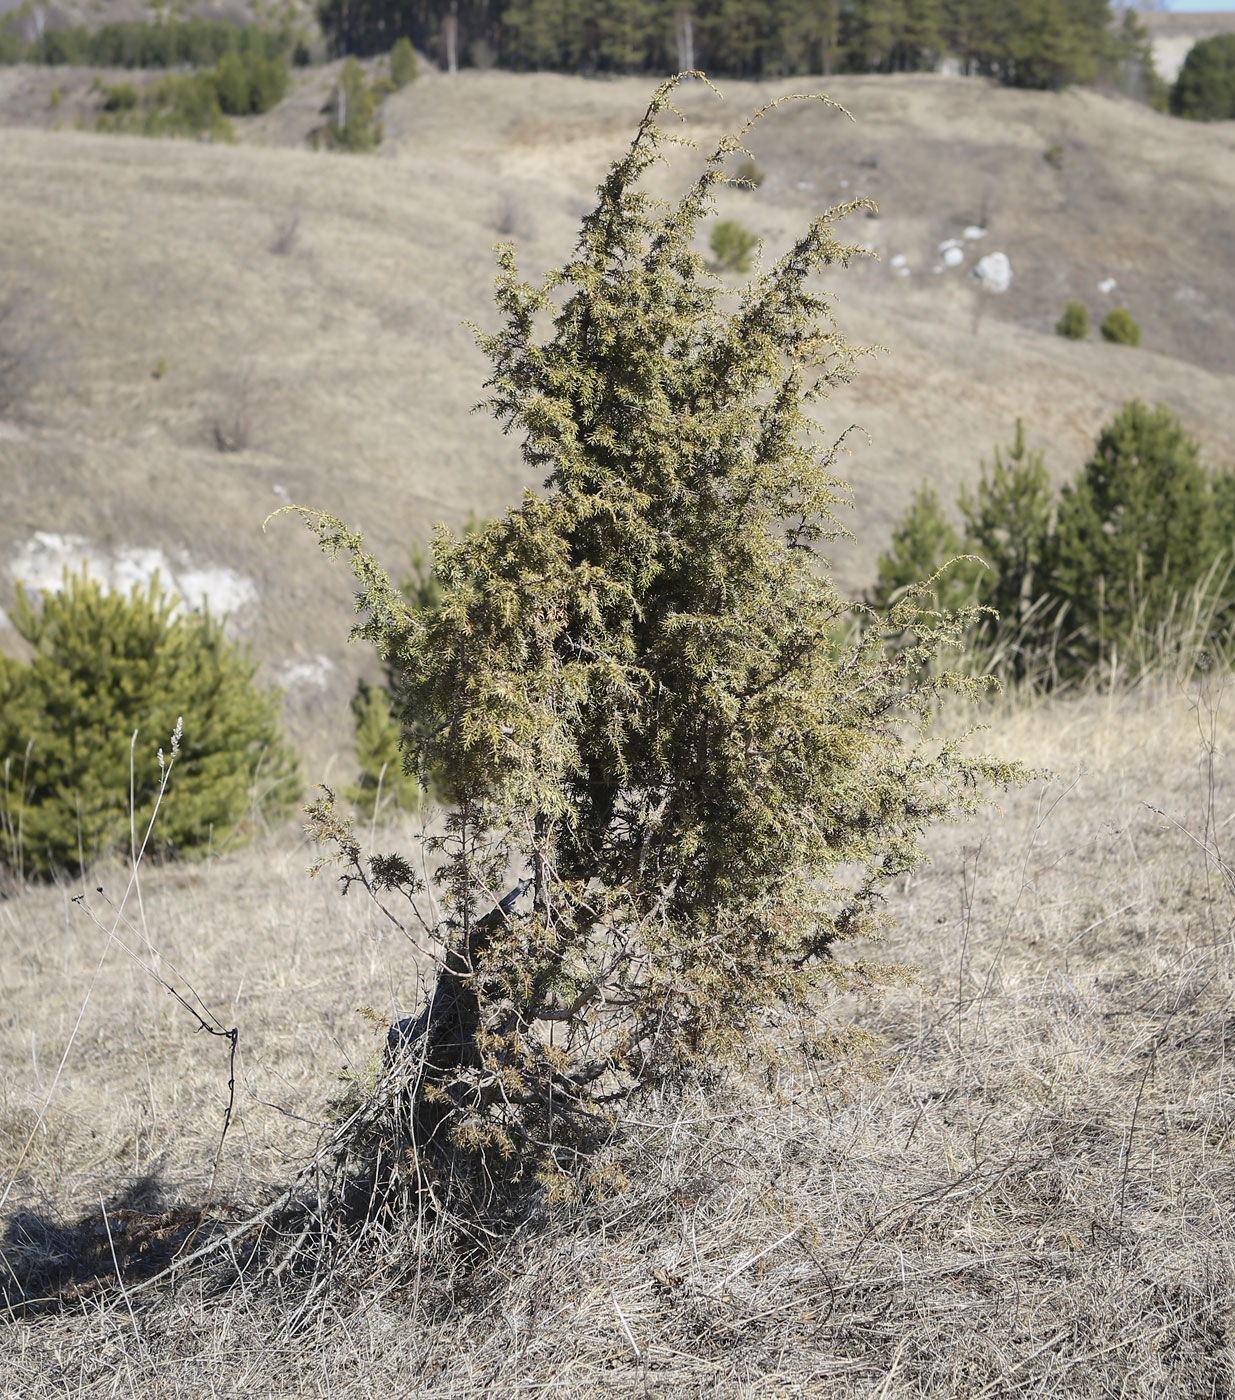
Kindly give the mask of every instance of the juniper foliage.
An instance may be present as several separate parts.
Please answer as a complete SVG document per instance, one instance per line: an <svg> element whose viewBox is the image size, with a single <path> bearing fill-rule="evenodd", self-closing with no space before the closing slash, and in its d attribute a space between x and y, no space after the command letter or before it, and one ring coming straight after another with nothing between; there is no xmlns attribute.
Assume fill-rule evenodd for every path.
<svg viewBox="0 0 1235 1400"><path fill-rule="evenodd" d="M922 617L917 594L893 605L890 626L918 628L920 644L889 655L876 629L846 629L851 604L835 590L822 555L848 494L834 471L841 444L820 445L811 411L853 373L857 354L836 327L816 274L841 270L858 251L838 240L835 225L857 205L830 208L743 291L727 291L693 246L742 136L724 138L676 204L653 200L641 183L674 139L661 124L672 112L673 80L659 87L628 150L610 169L568 262L537 286L520 279L512 246L500 247L496 299L501 326L476 334L492 365L485 407L521 441L524 462L544 486L469 537L438 531L433 551L440 601L415 608L339 519L304 511L327 553L346 552L359 583L357 630L399 669L404 736L421 770L437 771L449 803L443 833L429 838L439 922L407 916L438 957L438 986L410 1035L402 1149L384 1153L395 1174L449 1183L481 1211L522 1183L555 1198L580 1184L620 1182L621 1105L651 1086L677 1082L756 1052L769 1019L783 1014L813 1053L836 1053L846 1039L826 1018L829 993L881 986L904 969L839 955L844 944L882 929L881 889L922 860L919 837L934 821L973 809L985 788L1018 780L1020 769L919 734L945 691L977 694L982 683L925 671L923 659L960 635L967 618ZM398 890L420 911L423 883L402 854L366 861L326 795L313 809L312 825L344 861L344 884L359 880L386 902ZM524 875L528 894L498 911L497 896Z"/></svg>

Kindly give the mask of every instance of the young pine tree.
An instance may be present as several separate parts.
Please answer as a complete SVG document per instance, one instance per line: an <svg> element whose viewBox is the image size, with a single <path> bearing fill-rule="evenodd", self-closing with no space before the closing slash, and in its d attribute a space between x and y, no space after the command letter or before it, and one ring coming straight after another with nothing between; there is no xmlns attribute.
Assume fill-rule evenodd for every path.
<svg viewBox="0 0 1235 1400"><path fill-rule="evenodd" d="M0 760L4 765L3 822L9 868L26 875L44 876L80 868L143 839L160 791L162 771L156 756L182 718L183 737L173 779L162 797L147 853L158 856L226 848L251 833L253 814L275 816L291 810L300 792L296 759L280 734L278 694L255 686L256 662L224 637L222 622L205 614L186 612L154 582L127 595L107 590L84 575L67 575L61 592L44 590L37 609L19 588L11 621L32 652L29 662L0 656Z"/></svg>
<svg viewBox="0 0 1235 1400"><path fill-rule="evenodd" d="M1035 644L1030 616L1042 613L1044 561L1051 529L1054 501L1043 453L1028 452L1022 420L1017 419L1014 442L1004 454L997 446L991 468L984 461L975 494L962 490L959 503L965 522L965 550L981 558L987 567L978 579L978 601L991 611L982 630L1003 639L1011 656L1013 673L1019 678L1025 676Z"/></svg>
<svg viewBox="0 0 1235 1400"><path fill-rule="evenodd" d="M951 612L974 605L982 564L975 559L963 557L962 541L954 525L941 508L935 489L925 482L917 489L905 514L894 525L889 549L878 557L876 583L869 599L878 612L886 612L896 601L911 593L922 605Z"/></svg>
<svg viewBox="0 0 1235 1400"><path fill-rule="evenodd" d="M663 155L673 82L659 88L627 153L610 169L569 261L537 287L519 279L512 247L499 250L498 329L477 335L492 364L488 409L520 440L528 471L545 483L505 516L462 540L438 533L434 566L442 597L432 609L412 608L341 521L308 512L324 549L350 553L365 621L357 629L400 669L405 736L450 797L443 835L432 838L439 921L420 930L439 962L437 989L417 1020L403 1026L410 1103L396 1164L427 1163L477 1210L534 1179L552 1196L573 1187L631 1095L753 1054L778 1007L818 1054L836 1047L818 1020L828 993L887 982L899 969L839 958L841 946L882 926L881 889L921 860L919 837L933 821L973 807L984 787L1016 780L1018 768L966 754L959 743L914 740L942 691L979 686L922 667L965 621L920 617L912 596L892 606L890 626L918 628L922 644L889 657L875 628L853 635L821 554L846 491L833 473L837 448L818 446L809 409L851 376L854 358L812 276L853 256L833 230L850 205L822 213L783 256L742 292L728 292L692 247L738 140L726 137L677 204L661 204L641 189L641 178ZM325 798L314 811L319 834L336 841L349 879L418 896L421 881L404 856L377 856L368 868Z"/></svg>
<svg viewBox="0 0 1235 1400"><path fill-rule="evenodd" d="M1070 652L1077 666L1086 667L1108 658L1113 647L1121 652L1153 632L1207 574L1222 543L1215 538L1215 513L1209 477L1199 458L1199 445L1163 405L1153 409L1132 400L1099 432L1090 461L1060 496L1057 524L1049 545L1050 589L1058 603L1065 605Z"/></svg>

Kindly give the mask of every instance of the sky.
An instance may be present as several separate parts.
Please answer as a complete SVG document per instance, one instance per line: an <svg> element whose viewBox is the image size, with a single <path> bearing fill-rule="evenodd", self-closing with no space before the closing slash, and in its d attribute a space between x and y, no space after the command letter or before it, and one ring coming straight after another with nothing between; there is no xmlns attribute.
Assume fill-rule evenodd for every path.
<svg viewBox="0 0 1235 1400"><path fill-rule="evenodd" d="M1235 0L1168 0L1167 7L1171 12L1181 12L1192 13L1235 10Z"/></svg>

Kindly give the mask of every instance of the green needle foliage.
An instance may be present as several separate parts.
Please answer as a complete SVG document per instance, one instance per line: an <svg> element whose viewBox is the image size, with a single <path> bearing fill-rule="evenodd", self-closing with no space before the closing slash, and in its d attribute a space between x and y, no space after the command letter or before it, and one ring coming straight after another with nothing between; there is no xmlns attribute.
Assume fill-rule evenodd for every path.
<svg viewBox="0 0 1235 1400"><path fill-rule="evenodd" d="M418 60L411 41L406 37L401 37L392 46L389 57L390 79L397 90L407 86L418 77Z"/></svg>
<svg viewBox="0 0 1235 1400"><path fill-rule="evenodd" d="M392 698L382 685L374 686L362 679L351 702L354 720L356 753L360 774L358 782L343 792L344 797L356 807L365 820L371 820L388 808L412 812L420 806L421 788L416 776L405 771L401 727L392 707Z"/></svg>
<svg viewBox="0 0 1235 1400"><path fill-rule="evenodd" d="M753 253L757 243L755 236L740 223L732 220L721 220L714 226L710 238L710 246L714 260L714 270L744 274L750 271Z"/></svg>
<svg viewBox="0 0 1235 1400"><path fill-rule="evenodd" d="M1129 643L1134 633L1152 630L1185 595L1195 588L1229 542L1214 539L1215 520L1209 475L1200 461L1198 444L1167 409L1131 401L1099 432L1090 461L1060 496L1057 525L1049 545L1053 592L1066 606L1071 649L1079 660L1092 664Z"/></svg>
<svg viewBox="0 0 1235 1400"><path fill-rule="evenodd" d="M162 798L147 854L168 856L229 847L251 834L255 819L289 811L300 793L296 760L279 733L279 695L254 686L255 662L224 638L222 622L205 614L179 612L157 582L124 596L82 576L66 576L62 592L44 591L37 609L20 588L10 619L34 654L28 662L0 656L0 758L4 770L3 825L11 873L46 877L58 871L75 872L99 857L128 849L133 832L140 847L153 814L162 780L163 751L181 720L184 726L173 778Z"/></svg>
<svg viewBox="0 0 1235 1400"><path fill-rule="evenodd" d="M1110 311L1100 325L1100 331L1104 341L1138 348L1142 339L1139 325L1125 307L1117 307Z"/></svg>
<svg viewBox="0 0 1235 1400"><path fill-rule="evenodd" d="M499 249L498 329L477 336L492 365L487 404L545 486L469 537L436 536L434 564L441 600L413 607L339 520L305 511L325 550L347 552L360 585L358 631L399 669L404 735L421 769L437 772L449 803L443 834L430 838L440 922L424 930L439 950L438 986L407 1056L412 1113L397 1117L402 1145L383 1159L435 1175L481 1211L537 1182L551 1200L579 1183L620 1183L620 1158L596 1153L620 1138L620 1105L650 1086L677 1083L760 1051L769 1017L801 1029L807 1051L834 1055L846 1041L826 1019L829 994L885 984L904 969L837 956L844 944L883 927L882 888L923 860L919 838L934 821L973 809L986 787L1018 781L1021 769L918 734L947 690L976 695L983 683L926 671L922 661L959 636L966 618L923 617L914 593L893 605L889 626L918 628L921 644L889 656L876 629L854 633L820 552L848 495L833 471L839 444L819 446L810 409L851 376L856 354L836 328L814 274L845 266L857 250L838 241L834 226L854 205L821 213L783 256L740 293L726 290L693 247L739 139L726 136L677 204L658 202L640 180L663 156L674 81L658 89L629 149L609 171L569 261L538 287L520 279L511 246ZM326 797L313 809L314 826L346 862L344 878L415 897L423 886L403 855L365 862ZM494 899L525 873L530 890L501 917Z"/></svg>
<svg viewBox="0 0 1235 1400"><path fill-rule="evenodd" d="M1078 340L1085 340L1088 334L1089 324L1088 310L1085 304L1077 300L1069 300L1061 317L1055 324L1055 333L1063 337Z"/></svg>
<svg viewBox="0 0 1235 1400"><path fill-rule="evenodd" d="M962 557L963 550L959 533L941 508L935 489L925 482L915 493L909 508L894 527L890 547L877 561L877 581L869 599L878 612L887 612L897 600L911 592L920 599L928 595L933 609L957 610L974 604L982 564L976 559Z"/></svg>
<svg viewBox="0 0 1235 1400"><path fill-rule="evenodd" d="M341 69L339 78L327 105L327 124L312 137L315 145L324 140L327 147L354 153L372 153L383 138L383 127L377 115L380 94L368 81L360 64L353 58L348 58Z"/></svg>
<svg viewBox="0 0 1235 1400"><path fill-rule="evenodd" d="M973 496L963 489L958 502L966 523L965 548L981 557L986 566L978 581L978 601L993 612L986 630L998 628L1015 641L1018 657L1024 641L1024 631L1043 587L1044 557L1054 512L1054 498L1043 452L1032 453L1027 449L1023 420L1017 419L1013 444L1004 452L996 446L992 466L982 463L980 480ZM1017 675L1024 673L1018 663Z"/></svg>
<svg viewBox="0 0 1235 1400"><path fill-rule="evenodd" d="M1188 52L1171 92L1170 103L1172 112L1184 117L1204 121L1235 119L1235 34L1228 33L1199 41Z"/></svg>

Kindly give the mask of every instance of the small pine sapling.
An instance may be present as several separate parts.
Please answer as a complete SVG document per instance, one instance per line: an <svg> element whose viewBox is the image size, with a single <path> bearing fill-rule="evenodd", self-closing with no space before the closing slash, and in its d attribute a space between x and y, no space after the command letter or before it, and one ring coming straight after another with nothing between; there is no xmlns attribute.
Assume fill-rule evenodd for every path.
<svg viewBox="0 0 1235 1400"><path fill-rule="evenodd" d="M958 502L965 521L965 550L980 557L987 567L978 578L977 602L991 611L981 628L989 640L999 639L999 653L1010 659L1013 676L1024 678L1037 645L1033 619L1041 620L1041 601L1045 583L1043 566L1052 524L1054 498L1043 452L1031 453L1027 448L1023 420L1017 419L1014 442L1005 454L996 446L992 467L982 463L980 480L973 495L963 488Z"/></svg>
<svg viewBox="0 0 1235 1400"><path fill-rule="evenodd" d="M145 827L161 784L155 750L183 717L183 744L174 782L163 795L148 852L154 857L224 849L252 835L254 818L276 817L292 809L300 793L296 759L279 732L279 695L254 684L257 663L224 636L223 623L206 613L185 612L157 583L124 594L110 591L84 575L67 575L61 591L43 590L37 609L20 587L10 620L33 654L28 662L0 655L0 759L5 765L4 829L21 835L24 873L40 877L75 871L128 845L131 820Z"/></svg>
<svg viewBox="0 0 1235 1400"><path fill-rule="evenodd" d="M957 611L974 605L982 565L979 560L964 557L959 532L941 508L935 488L924 482L914 494L909 508L893 528L890 546L878 559L876 583L869 600L878 612L887 613L899 601L909 595L934 610Z"/></svg>
<svg viewBox="0 0 1235 1400"><path fill-rule="evenodd" d="M1113 647L1125 653L1130 643L1151 633L1208 572L1217 552L1229 543L1216 538L1214 494L1196 442L1165 407L1152 408L1132 400L1101 430L1088 463L1062 492L1049 551L1050 589L1058 605L1065 605L1071 660L1080 669L1108 659Z"/></svg>
<svg viewBox="0 0 1235 1400"><path fill-rule="evenodd" d="M1139 325L1125 307L1116 307L1109 312L1100 325L1100 332L1104 340L1111 343L1134 347L1139 347L1141 342L1141 333Z"/></svg>
<svg viewBox="0 0 1235 1400"><path fill-rule="evenodd" d="M1055 325L1056 335L1075 340L1084 340L1088 337L1089 323L1088 310L1084 303L1077 300L1069 300L1062 315Z"/></svg>
<svg viewBox="0 0 1235 1400"><path fill-rule="evenodd" d="M744 274L750 271L753 253L757 243L755 236L740 223L733 220L720 220L713 229L710 238L710 246L713 256L713 270Z"/></svg>

